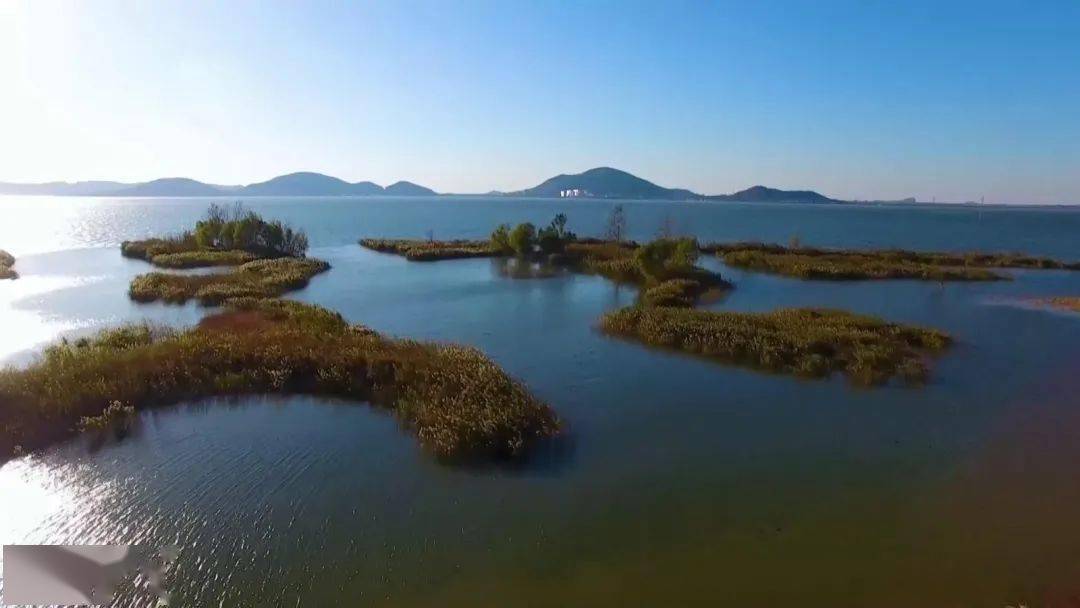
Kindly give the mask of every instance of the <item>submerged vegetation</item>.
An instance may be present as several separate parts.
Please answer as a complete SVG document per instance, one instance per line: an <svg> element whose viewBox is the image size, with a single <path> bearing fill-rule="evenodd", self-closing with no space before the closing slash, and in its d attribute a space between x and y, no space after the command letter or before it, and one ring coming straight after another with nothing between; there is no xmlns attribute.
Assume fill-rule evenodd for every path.
<svg viewBox="0 0 1080 608"><path fill-rule="evenodd" d="M988 270L994 268L1063 269L1080 270L1080 264L1018 254L989 254L977 253L957 254L890 249L886 250L848 250L801 247L797 243L790 247L760 243L707 244L701 249L720 255L727 264L736 267L809 279L855 280L860 279L915 279L941 281L973 281L1008 280L1008 276Z"/></svg>
<svg viewBox="0 0 1080 608"><path fill-rule="evenodd" d="M305 233L276 220L268 221L253 211L247 211L238 203L230 209L212 203L202 220L198 221L194 230L170 237L123 242L121 248L122 255L147 261L158 266L170 268L189 268L219 266L237 266L257 259L289 257L303 258L308 248L308 240Z"/></svg>
<svg viewBox="0 0 1080 608"><path fill-rule="evenodd" d="M18 278L18 273L12 269L16 259L7 252L3 250L0 250L0 280L5 279L13 279Z"/></svg>
<svg viewBox="0 0 1080 608"><path fill-rule="evenodd" d="M181 331L137 325L105 331L93 338L62 342L46 349L41 359L24 369L7 368L0 372L0 457L39 447L86 428L97 428L149 407L214 396L275 393L330 396L369 402L390 409L427 449L444 458L516 457L535 439L556 435L561 424L553 411L476 349L386 338L364 327L348 324L340 315L323 308L291 301L249 298L226 301L226 311L206 318L197 328Z"/></svg>
<svg viewBox="0 0 1080 608"><path fill-rule="evenodd" d="M951 341L946 335L934 330L889 323L879 319L836 310L814 309L781 309L767 313L714 312L667 307L638 307L621 309L604 315L600 326L607 333L633 339L654 346L672 348L729 363L809 377L825 377L834 372L844 373L854 384L878 385L897 375L912 385L924 382L928 373L924 356L944 349Z"/></svg>
<svg viewBox="0 0 1080 608"><path fill-rule="evenodd" d="M193 298L206 306L218 304L230 298L249 297L277 297L287 292L305 287L312 277L329 269L329 264L321 260L305 258L279 258L250 261L229 272L197 275L156 272L141 275L132 280L129 290L129 296L140 303L160 300L171 303L183 303Z"/></svg>

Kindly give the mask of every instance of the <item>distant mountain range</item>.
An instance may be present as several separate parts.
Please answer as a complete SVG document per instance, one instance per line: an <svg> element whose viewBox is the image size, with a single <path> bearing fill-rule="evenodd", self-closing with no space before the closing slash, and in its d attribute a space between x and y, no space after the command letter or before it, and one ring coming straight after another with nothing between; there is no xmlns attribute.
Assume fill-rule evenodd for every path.
<svg viewBox="0 0 1080 608"><path fill-rule="evenodd" d="M621 170L605 167L599 167L577 174L570 175L562 174L551 178L534 187L506 194L512 196L543 197L585 197L682 200L703 198L689 190L665 188Z"/></svg>
<svg viewBox="0 0 1080 608"><path fill-rule="evenodd" d="M65 182L54 182L39 184L17 184L0 182L0 194L75 196L155 197L246 196L357 196L380 195L432 196L436 194L433 190L407 181L400 181L385 188L369 181L350 183L334 177L312 172L299 172L276 177L267 181L243 186L214 185L187 178L165 178L139 183L124 183L107 181Z"/></svg>
<svg viewBox="0 0 1080 608"><path fill-rule="evenodd" d="M36 184L0 183L0 194L78 196L183 197L214 196L364 196L378 195L435 196L434 190L406 181L400 181L386 187L367 181L351 183L334 177L312 172L299 172L276 177L266 181L242 186L213 185L186 178L166 178L140 183L124 183L107 181L55 182ZM491 192L484 196L558 197L573 198L614 198L660 200L701 200L724 201L821 203L840 201L810 190L785 190L756 186L732 194L704 195L680 188L666 188L621 170L608 167L600 167L576 174L562 174L551 178L531 188L513 192Z"/></svg>
<svg viewBox="0 0 1080 608"><path fill-rule="evenodd" d="M802 202L811 203L840 202L813 191L804 190L788 191L758 185L732 194L716 195L703 195L684 189L663 187L623 171L608 167L599 167L577 174L555 176L532 188L505 194L512 196L590 198L617 198L667 200L702 200L760 202Z"/></svg>

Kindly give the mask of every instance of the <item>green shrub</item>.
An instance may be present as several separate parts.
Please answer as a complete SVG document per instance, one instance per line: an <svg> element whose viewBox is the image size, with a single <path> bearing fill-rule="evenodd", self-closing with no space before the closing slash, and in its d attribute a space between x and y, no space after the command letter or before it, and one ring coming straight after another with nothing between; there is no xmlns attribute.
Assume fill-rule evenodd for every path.
<svg viewBox="0 0 1080 608"><path fill-rule="evenodd" d="M0 250L0 279L13 279L18 277L18 274L11 268L15 263L15 258L7 252L3 250Z"/></svg>
<svg viewBox="0 0 1080 608"><path fill-rule="evenodd" d="M536 240L536 231L534 225L530 223L522 223L513 228L509 235L509 243L510 247L516 255L523 256L528 256L532 254Z"/></svg>
<svg viewBox="0 0 1080 608"><path fill-rule="evenodd" d="M541 252L548 255L559 254L563 253L567 244L577 239L576 235L566 229L567 221L566 214L558 213L552 221L549 226L541 229L537 234L537 246Z"/></svg>
<svg viewBox="0 0 1080 608"><path fill-rule="evenodd" d="M681 239L657 239L638 248L635 253L635 259L644 273L655 281L662 281L689 271L697 261L698 253L698 246L696 240L689 238Z"/></svg>
<svg viewBox="0 0 1080 608"><path fill-rule="evenodd" d="M492 233L490 239L490 244L492 249L501 253L508 255L513 253L513 248L510 243L510 228L508 224L500 224Z"/></svg>

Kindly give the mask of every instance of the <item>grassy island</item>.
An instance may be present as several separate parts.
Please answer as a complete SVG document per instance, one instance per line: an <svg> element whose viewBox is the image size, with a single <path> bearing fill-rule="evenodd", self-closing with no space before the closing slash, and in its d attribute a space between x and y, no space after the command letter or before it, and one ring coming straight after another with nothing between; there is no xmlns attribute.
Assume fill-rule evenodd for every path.
<svg viewBox="0 0 1080 608"><path fill-rule="evenodd" d="M825 377L835 372L844 373L853 383L866 386L882 384L897 375L912 385L924 382L928 374L925 356L944 349L950 342L949 337L939 331L890 323L879 319L836 310L814 309L781 309L766 313L716 312L667 307L629 307L606 314L601 321L601 327L605 332L659 347L671 348L725 362L770 371L812 377Z"/></svg>
<svg viewBox="0 0 1080 608"><path fill-rule="evenodd" d="M305 287L312 277L329 269L329 263L304 257L308 244L306 234L277 221L266 221L256 213L244 211L238 203L231 211L217 205L211 205L204 219L197 222L195 230L173 237L124 242L121 249L123 256L146 260L156 266L178 269L218 266L231 266L236 268L229 272L197 275L156 272L141 275L132 280L128 296L139 302L163 301L171 303L182 303L194 299L205 305L217 305L230 298L253 297L267 298Z"/></svg>
<svg viewBox="0 0 1080 608"><path fill-rule="evenodd" d="M146 261L156 266L176 269L221 266L238 266L255 260L288 257L303 258L308 247L306 234L279 221L266 221L256 212L246 211L239 202L230 210L212 203L204 218L197 223L195 229L174 236L122 242L121 255Z"/></svg>
<svg viewBox="0 0 1080 608"><path fill-rule="evenodd" d="M18 278L18 273L12 269L16 259L7 252L3 250L0 250L0 280L7 279L13 279Z"/></svg>
<svg viewBox="0 0 1080 608"><path fill-rule="evenodd" d="M492 257L502 255L488 241L466 240L453 240L447 241L396 239L363 239L358 242L364 247L384 253L389 253L402 256L411 261L436 261L440 260L483 257Z"/></svg>
<svg viewBox="0 0 1080 608"><path fill-rule="evenodd" d="M261 259L248 262L229 272L196 275L154 272L138 276L132 282L129 289L129 297L139 302L150 302L160 300L170 303L182 303L194 299L205 305L217 305L230 298L247 297L269 298L279 296L287 292L305 287L312 277L329 269L330 265L325 261L307 258L278 258L274 259Z"/></svg>
<svg viewBox="0 0 1080 608"><path fill-rule="evenodd" d="M1057 269L1080 270L1080 264L1018 254L988 254L978 253L958 254L901 250L849 250L794 247L760 243L733 243L729 244L707 244L702 247L703 251L716 253L728 264L735 267L808 279L854 280L865 279L912 279L938 281L979 281L1008 280L1008 276L989 270L995 268Z"/></svg>
<svg viewBox="0 0 1080 608"><path fill-rule="evenodd" d="M548 268L564 268L584 273L598 274L619 282L630 283L641 288L643 300L656 304L691 306L707 291L730 288L730 284L717 274L695 266L699 249L697 242L689 238L661 238L643 245L618 239L580 239L566 228L566 215L558 214L547 227L537 230L533 224L525 223L512 227L506 224L496 227L488 241L464 240L447 241L395 239L364 239L359 242L362 246L381 252L404 256L407 260L422 261L474 257L504 257L544 264ZM510 276L551 276L553 272L519 272Z"/></svg>
<svg viewBox="0 0 1080 608"><path fill-rule="evenodd" d="M46 349L41 358L26 369L0 369L0 459L62 439L81 429L101 427L144 408L215 396L254 394L314 394L369 402L392 410L427 450L446 458L500 458L520 455L533 440L557 434L561 424L552 410L476 349L386 338L364 327L349 324L339 315L324 308L290 301L247 298L226 301L226 312L205 318L199 326L182 332L137 324L102 332L94 338L62 342Z"/></svg>

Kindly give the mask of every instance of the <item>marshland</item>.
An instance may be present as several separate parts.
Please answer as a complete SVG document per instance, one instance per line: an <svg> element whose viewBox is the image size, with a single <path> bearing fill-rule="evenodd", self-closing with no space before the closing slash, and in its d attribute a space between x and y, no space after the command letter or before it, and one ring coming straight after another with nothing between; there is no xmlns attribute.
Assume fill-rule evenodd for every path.
<svg viewBox="0 0 1080 608"><path fill-rule="evenodd" d="M1072 364L1080 358L1080 321L1029 302L1080 295L1080 273L1063 269L985 267L1011 281L814 281L733 266L704 249L712 242L789 242L796 232L805 247L852 250L1024 252L1033 257L1076 261L1080 212L1058 209L820 206L469 198L245 199L244 208L307 234L306 260L323 260L330 268L262 303L282 310L239 315L227 306L131 300L132 280L154 272L182 277L231 276L249 262L302 259L216 246L152 254L190 256L200 263L121 256L121 243L181 235L206 217L207 201L6 198L0 204L26 221L0 225L0 243L18 259L19 280L0 282L1 348L23 392L60 360L98 374L101 410L77 410L82 396L71 391L64 432L87 428L43 450L29 449L0 467L0 487L40 498L0 521L0 535L6 540L178 543L186 547L172 579L176 601L238 604L384 598L387 605L514 603L525 589L556 604L701 603L717 600L716 588L694 586L728 572L719 599L752 604L1036 604L1071 584L1069 539L1080 536L1074 517L1078 391ZM443 349L472 353L478 365L522 389L522 410L557 416L560 433L530 441L520 459L443 460L395 394L323 390L303 380L325 363L354 364L366 353L359 345L384 342L388 358L407 346L426 357ZM806 364L815 376L651 347L605 333L604 315L724 316L768 319L781 310L834 310L895 325L885 333L921 327L950 337L948 347L855 329L836 358ZM532 281L507 278L517 253L420 263L357 245L359 237L487 244L498 225L533 224L535 240L560 212L577 242L523 263L542 265L554 254L560 271ZM219 358L201 355L171 373L195 373L215 388L146 403L131 396L148 376L162 395L172 381L152 353L233 341L259 342L263 370L245 379L217 373ZM693 276L644 274L636 251L657 241L698 240ZM884 386L860 387L855 349L866 347L897 364ZM716 298L683 290L695 276L720 277ZM623 205L622 245L609 245L614 205ZM102 347L102 330L151 327ZM777 356L793 368L805 352L798 341ZM284 390L264 390L287 365ZM133 358L117 373L103 373L124 356ZM67 339L53 363L44 350ZM906 375L925 381L917 388L903 387ZM288 312L321 311L291 322ZM245 358L247 349L211 350ZM206 568L228 574L208 581ZM397 374L392 361L378 373Z"/></svg>
<svg viewBox="0 0 1080 608"><path fill-rule="evenodd" d="M295 302L250 297L225 300L225 311L205 318L193 330L177 331L145 325L130 325L47 347L40 360L25 369L0 371L0 454L8 455L39 447L76 427L98 427L118 410L128 409L128 415L149 407L214 396L276 393L322 395L373 403L390 409L427 449L446 458L518 456L531 442L557 434L559 424L554 412L475 349L388 339L362 326L348 324L340 315L319 307Z"/></svg>
<svg viewBox="0 0 1080 608"><path fill-rule="evenodd" d="M1031 269L1080 270L1080 261L1064 261L1052 258L1031 256L1017 253L990 253L968 252L953 253L912 251L900 249L830 249L801 246L797 243L787 246L752 242L706 244L702 250L720 255L726 264L744 269L768 272L807 279L851 280L870 279L912 279L936 281L979 281L1006 280L1009 276L989 269Z"/></svg>

